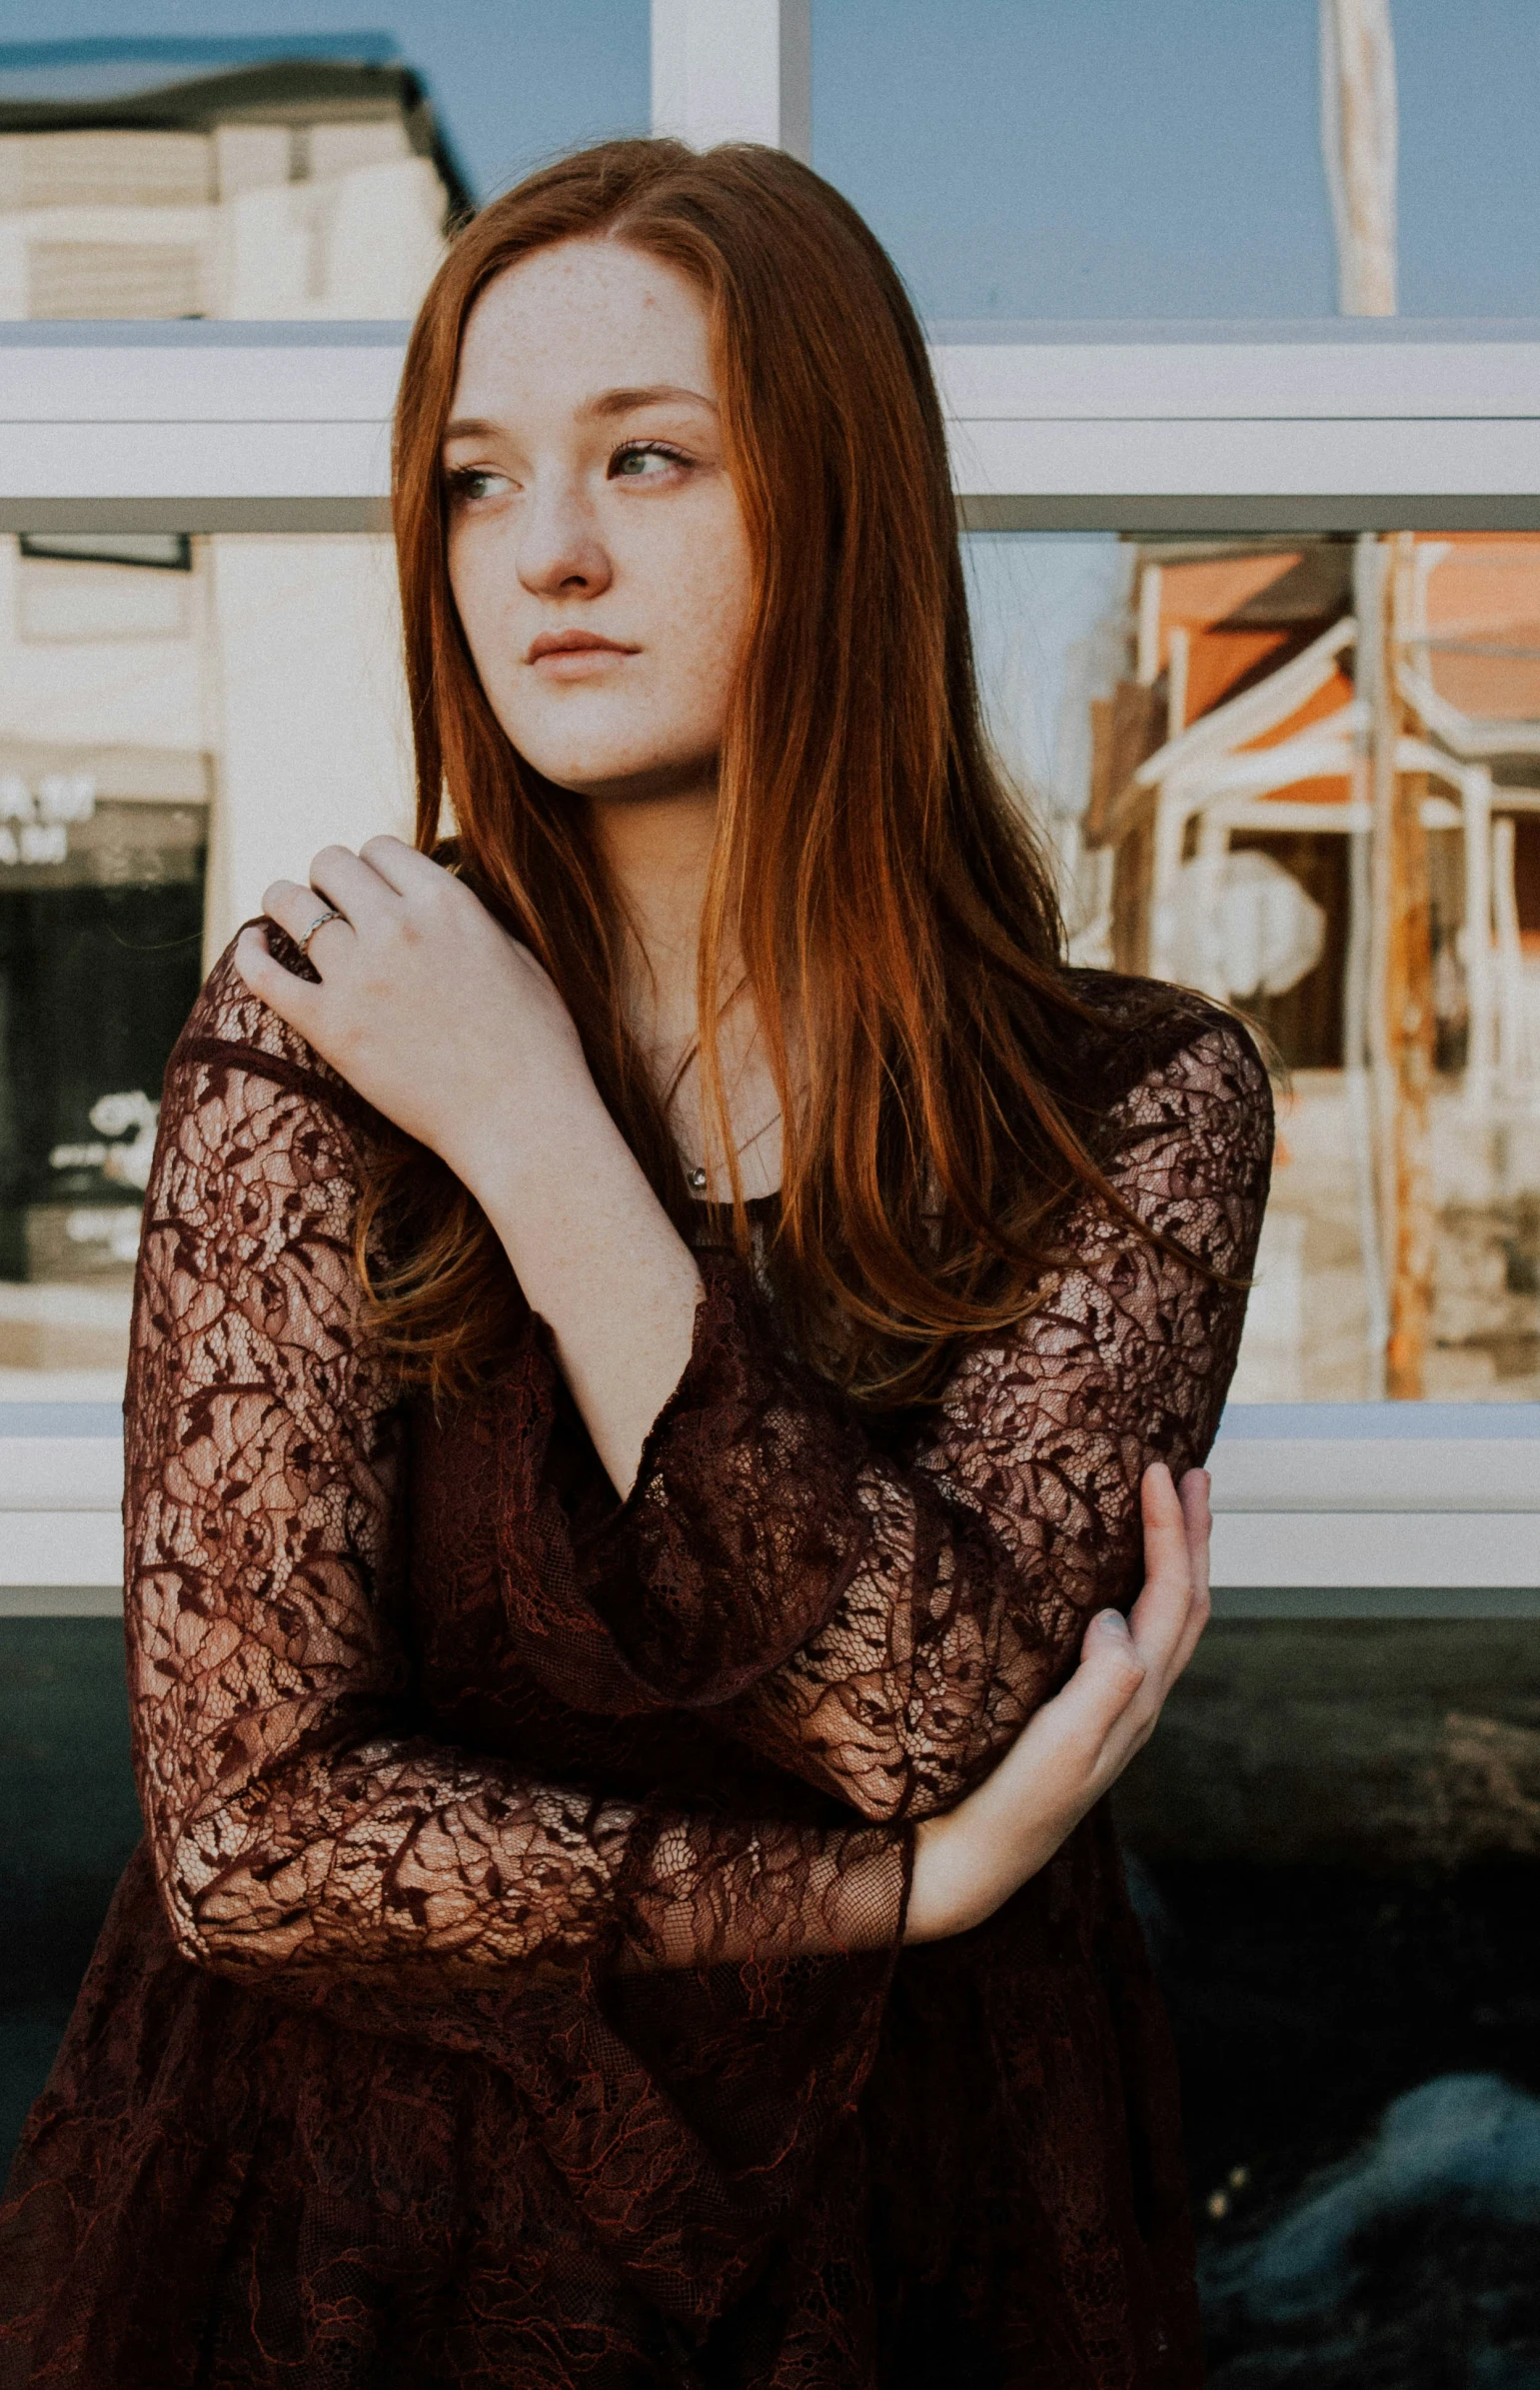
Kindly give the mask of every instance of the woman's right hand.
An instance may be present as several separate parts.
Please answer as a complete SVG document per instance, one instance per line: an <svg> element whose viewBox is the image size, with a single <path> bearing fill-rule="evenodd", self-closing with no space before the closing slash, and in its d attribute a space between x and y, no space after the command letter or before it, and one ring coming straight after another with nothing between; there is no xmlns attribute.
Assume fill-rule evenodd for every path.
<svg viewBox="0 0 1540 2390"><path fill-rule="evenodd" d="M1059 1692L1037 1710L985 1781L956 1807L918 1825L905 1942L936 1940L977 1926L1047 1862L1152 1732L1168 1690L1185 1666L1208 1618L1209 1479L1203 1470L1188 1470L1178 1492L1164 1464L1149 1466L1140 1485L1146 1571L1144 1585L1126 1620L1115 1609L1098 1612L1086 1627L1078 1667Z"/></svg>

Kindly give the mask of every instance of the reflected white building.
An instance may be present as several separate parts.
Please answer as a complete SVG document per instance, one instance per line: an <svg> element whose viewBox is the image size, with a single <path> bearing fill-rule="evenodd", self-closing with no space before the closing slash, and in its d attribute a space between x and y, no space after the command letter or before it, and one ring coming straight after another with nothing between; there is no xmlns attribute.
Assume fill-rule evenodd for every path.
<svg viewBox="0 0 1540 2390"><path fill-rule="evenodd" d="M0 46L0 318L391 318L411 315L438 259L447 216L469 198L417 76L388 57L392 44L368 36L338 40L357 56L261 58L167 79L158 54L195 45L145 43L138 65L121 42L69 45L76 60L47 72L11 69ZM278 44L210 43L210 57Z"/></svg>
<svg viewBox="0 0 1540 2390"><path fill-rule="evenodd" d="M318 845L409 827L410 782L392 558L384 537L67 533L0 540L0 1395L114 1396L120 1383L146 1127L167 1052L205 969L279 872L300 874ZM168 81L106 45L100 74L82 53L71 91L33 91L0 54L0 319L410 319L469 198L417 78L367 39L358 58L253 59Z"/></svg>

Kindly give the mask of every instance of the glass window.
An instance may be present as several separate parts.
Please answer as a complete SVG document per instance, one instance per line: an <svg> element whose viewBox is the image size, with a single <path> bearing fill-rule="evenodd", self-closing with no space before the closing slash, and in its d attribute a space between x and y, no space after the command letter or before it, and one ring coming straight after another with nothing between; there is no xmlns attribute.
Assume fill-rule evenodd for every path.
<svg viewBox="0 0 1540 2390"><path fill-rule="evenodd" d="M0 1802L12 1830L0 1869L6 1931L0 1962L0 2169L7 2169L27 2111L44 2085L118 1878L144 1831L131 1766L121 1617L6 1616L0 1609Z"/></svg>
<svg viewBox="0 0 1540 2390"><path fill-rule="evenodd" d="M1317 9L1307 1L1238 8L1232 0L995 1L960 9L949 0L842 0L813 8L813 160L869 219L930 319L1325 317L1336 308L1336 260L1320 149ZM1511 0L1392 0L1399 111L1400 309L1410 316L1540 315L1540 250L1529 235L1540 201L1540 160L1530 130L1540 98L1540 14Z"/></svg>
<svg viewBox="0 0 1540 2390"><path fill-rule="evenodd" d="M300 872L320 844L410 829L411 781L397 658L398 632L391 544L380 536L97 535L0 540L0 1400L120 1401L138 1225L166 1060L207 969L280 871Z"/></svg>
<svg viewBox="0 0 1540 2390"><path fill-rule="evenodd" d="M230 36L218 10L194 11L164 3L139 11L133 36L122 34L113 9L85 4L65 11L66 39L0 41L0 316L44 318L409 318L442 254L447 226L539 160L591 139L647 130L650 101L648 0L587 0L582 10L514 11L498 0L462 0L454 9L384 8L384 30L359 33L342 7L334 30L316 28L324 7L274 5L261 36ZM0 8L0 32L31 30L13 8Z"/></svg>
<svg viewBox="0 0 1540 2390"><path fill-rule="evenodd" d="M1036 0L961 9L938 0L851 0L813 11L813 162L851 198L888 248L927 318L952 320L1326 315L1334 305L1332 237L1317 132L1316 9L1305 6L1236 9L1225 0L1085 0L1071 9Z"/></svg>
<svg viewBox="0 0 1540 2390"><path fill-rule="evenodd" d="M147 1181L164 1063L199 986L207 845L207 803L115 797L110 766L24 777L12 769L0 785L0 1272L18 1288L0 1328L0 1366L95 1367L117 1363L128 1281L137 1249L139 1204Z"/></svg>
<svg viewBox="0 0 1540 2390"><path fill-rule="evenodd" d="M1268 1402L1365 1400L1386 1392L1465 1402L1540 1397L1540 536L1416 533L1370 543L1389 592L1395 770L1376 817L1354 611L1363 550L1343 537L1155 541L987 533L967 541L984 690L998 751L1047 837L1077 962L1179 980L1235 1005L1256 1024L1285 1074L1273 1190L1233 1399Z"/></svg>
<svg viewBox="0 0 1540 2390"><path fill-rule="evenodd" d="M1050 854L1076 962L1185 980L1238 1007L1258 1025L1285 1075L1274 1191L1234 1393L1242 1402L1359 1401L1390 1391L1446 1400L1517 1401L1540 1393L1540 537L1417 534L1375 543L1390 578L1399 684L1396 893L1377 868L1353 613L1361 553L1344 537L1148 541L1093 535L974 534L965 542L983 691L997 749ZM115 1399L120 1388L137 1205L164 1060L201 976L278 871L297 868L322 843L409 828L412 796L389 541L378 536L220 535L192 540L184 573L154 548L132 563L84 533L64 557L12 539L0 548L0 1393ZM1404 909L1406 990L1426 1011L1418 1040L1391 1053L1372 1016L1385 905ZM1431 1264L1409 1278L1403 1247L1409 1183ZM1411 1330L1414 1352L1398 1380L1385 1378L1387 1340Z"/></svg>

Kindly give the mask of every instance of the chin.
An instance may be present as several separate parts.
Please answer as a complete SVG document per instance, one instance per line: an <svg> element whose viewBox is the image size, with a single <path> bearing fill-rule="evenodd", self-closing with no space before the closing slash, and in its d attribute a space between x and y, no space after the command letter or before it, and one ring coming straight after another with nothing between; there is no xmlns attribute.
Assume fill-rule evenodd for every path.
<svg viewBox="0 0 1540 2390"><path fill-rule="evenodd" d="M627 802L670 795L684 786L697 786L714 771L715 750L690 743L675 749L653 743L641 748L635 740L569 739L557 741L523 738L508 724L503 725L521 758L549 784L580 800Z"/></svg>
<svg viewBox="0 0 1540 2390"><path fill-rule="evenodd" d="M640 739L635 709L582 702L590 693L575 690L576 704L538 709L533 720L529 708L511 708L499 715L502 727L519 754L546 780L584 794L592 785L625 778L648 765L656 753L656 742Z"/></svg>
<svg viewBox="0 0 1540 2390"><path fill-rule="evenodd" d="M661 800L698 788L702 776L701 767L650 760L646 762L617 762L612 771L596 771L592 757L569 771L543 770L542 777L551 785L575 800L601 805L621 805Z"/></svg>
<svg viewBox="0 0 1540 2390"><path fill-rule="evenodd" d="M590 743L578 748L553 748L534 742L523 742L515 737L512 741L523 760L547 783L577 798L601 797L613 793L623 793L634 781L647 778L654 768L653 759L626 752L606 752Z"/></svg>

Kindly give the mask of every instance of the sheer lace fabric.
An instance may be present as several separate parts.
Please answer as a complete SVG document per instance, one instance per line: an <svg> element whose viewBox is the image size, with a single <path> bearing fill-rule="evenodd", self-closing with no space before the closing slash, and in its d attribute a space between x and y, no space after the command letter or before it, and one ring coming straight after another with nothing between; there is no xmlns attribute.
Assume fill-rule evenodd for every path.
<svg viewBox="0 0 1540 2390"><path fill-rule="evenodd" d="M913 1821L972 1784L1069 1665L1087 1614L1138 1584L1137 1480L1155 1453L1181 1466L1207 1449L1233 1361L1270 1152L1266 1079L1233 1028L1198 1012L1137 1053L1105 1109L1107 1167L1127 1202L1221 1273L1210 1278L1088 1198L1028 1319L962 1357L937 1415L879 1437L777 1343L772 1304L702 1219L703 1302L689 1368L653 1430L633 1497L617 1508L533 1318L486 1395L439 1413L398 1400L367 1335L349 1248L369 1114L245 989L226 962L173 1058L146 1211L128 1411L127 1643L145 1842L125 1877L49 2088L31 2118L0 2219L0 2384L711 2383L821 2390L917 2381L926 2332L976 2355L979 2380L1120 2386L1197 2378L1170 2062L1104 1819L978 1933L898 1957Z"/></svg>
<svg viewBox="0 0 1540 2390"><path fill-rule="evenodd" d="M342 1119L258 1066L250 1042L295 1043L228 980L209 1034L192 1045L197 1087L164 1145L149 1195L128 1420L129 1608L138 1777L167 1911L184 1955L247 1979L427 1965L449 1987L572 1963L630 1936L641 1964L777 1954L829 1942L815 1852L799 1836L670 1814L528 1780L511 1767L389 1731L409 1673L382 1592L399 1442L388 1383L358 1326L362 1300L349 1255L357 1170ZM901 1872L890 1866L887 1938L891 1939Z"/></svg>
<svg viewBox="0 0 1540 2390"><path fill-rule="evenodd" d="M935 1419L894 1453L824 1383L777 1348L771 1316L733 1257L704 1254L708 1290L688 1376L653 1428L636 1490L618 1519L573 1538L529 1439L510 1440L505 1563L539 1632L551 1625L550 1586L571 1586L573 1637L602 1623L625 1662L589 1699L712 1706L749 1745L874 1819L927 1816L952 1805L988 1768L1070 1664L1089 1614L1136 1582L1140 1549L1137 1485L1148 1458L1160 1454L1179 1472L1208 1450L1234 1363L1242 1314L1232 1284L1248 1271L1271 1141L1265 1082L1229 1024L1207 1027L1139 1080L1106 1122L1113 1185L1132 1210L1170 1243L1140 1243L1100 1197L1081 1200L1062 1231L1067 1261L1043 1283L1028 1318L963 1355ZM548 1361L547 1407L560 1398Z"/></svg>

